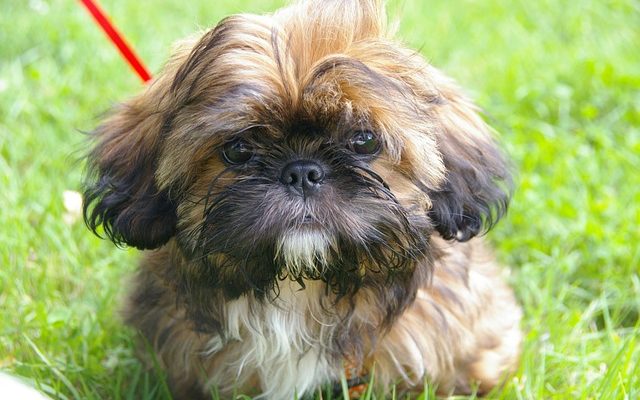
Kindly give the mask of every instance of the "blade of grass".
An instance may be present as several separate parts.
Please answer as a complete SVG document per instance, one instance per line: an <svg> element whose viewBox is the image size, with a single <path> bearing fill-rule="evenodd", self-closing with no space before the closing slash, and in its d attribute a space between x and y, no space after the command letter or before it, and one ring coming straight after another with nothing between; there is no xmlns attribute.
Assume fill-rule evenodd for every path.
<svg viewBox="0 0 640 400"><path fill-rule="evenodd" d="M79 393L75 387L61 371L53 365L47 357L42 353L34 342L25 334L22 334L23 338L29 345L38 357L55 375L65 386L67 389L72 394L73 398L78 399L82 398Z"/></svg>

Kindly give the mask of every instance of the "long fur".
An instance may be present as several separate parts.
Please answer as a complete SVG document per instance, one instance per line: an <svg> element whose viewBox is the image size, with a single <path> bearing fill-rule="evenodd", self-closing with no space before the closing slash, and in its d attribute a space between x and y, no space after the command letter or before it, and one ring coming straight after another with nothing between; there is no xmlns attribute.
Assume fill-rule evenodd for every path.
<svg viewBox="0 0 640 400"><path fill-rule="evenodd" d="M516 367L521 337L519 327L520 309L476 236L489 230L507 209L511 180L506 163L473 104L450 79L392 38L380 0L307 0L266 16L240 15L228 17L198 39L183 42L157 78L143 93L120 106L96 129L94 147L89 155L85 195L85 221L94 232L103 234L117 244L147 249L126 310L127 322L140 330L156 351L177 397L204 396L214 386L225 394L237 389L271 398L292 398L339 379L345 359L366 371L375 369L377 389L383 391L395 382L409 390L419 389L426 378L443 393L469 392L476 383L484 393ZM311 198L292 197L278 178L288 162L309 158L326 170L326 178ZM380 141L380 153L362 156L347 146L355 131L375 132ZM246 163L231 164L221 155L226 143L241 139L256 152Z"/></svg>

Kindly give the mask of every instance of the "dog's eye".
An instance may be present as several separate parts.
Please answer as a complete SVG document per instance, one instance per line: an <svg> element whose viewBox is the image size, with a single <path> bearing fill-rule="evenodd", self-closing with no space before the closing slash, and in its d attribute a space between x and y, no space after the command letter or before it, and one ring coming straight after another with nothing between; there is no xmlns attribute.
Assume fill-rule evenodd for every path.
<svg viewBox="0 0 640 400"><path fill-rule="evenodd" d="M380 143L377 137L374 132L368 131L359 131L354 134L354 136L349 140L348 147L356 153L364 155L369 155L374 154L378 152L380 148Z"/></svg>
<svg viewBox="0 0 640 400"><path fill-rule="evenodd" d="M226 143L223 149L222 153L224 158L228 163L233 164L239 164L247 162L252 158L254 154L254 150L250 145L245 142L240 140L230 142Z"/></svg>

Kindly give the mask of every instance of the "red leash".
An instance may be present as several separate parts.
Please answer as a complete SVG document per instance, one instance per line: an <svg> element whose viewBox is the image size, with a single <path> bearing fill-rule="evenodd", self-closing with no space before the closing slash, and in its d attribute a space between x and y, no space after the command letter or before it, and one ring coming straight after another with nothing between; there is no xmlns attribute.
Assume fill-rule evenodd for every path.
<svg viewBox="0 0 640 400"><path fill-rule="evenodd" d="M148 82L151 78L150 74L139 58L128 44L120 33L116 29L102 9L98 6L97 1L91 0L80 0L88 10L96 21L101 27L105 33L117 48L128 63L132 67L144 83Z"/></svg>

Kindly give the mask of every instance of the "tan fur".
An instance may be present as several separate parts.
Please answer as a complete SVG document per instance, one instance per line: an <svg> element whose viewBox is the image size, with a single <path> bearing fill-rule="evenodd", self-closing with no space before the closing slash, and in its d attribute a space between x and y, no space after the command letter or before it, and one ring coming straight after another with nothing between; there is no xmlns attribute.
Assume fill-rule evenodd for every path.
<svg viewBox="0 0 640 400"><path fill-rule="evenodd" d="M432 284L419 290L416 301L398 320L389 334L382 339L371 360L376 366L376 375L385 383L398 383L401 387L410 388L421 387L425 380L436 386L439 393L472 393L473 385L477 384L480 393L485 393L516 369L522 337L519 325L521 312L515 301L512 291L503 283L501 273L480 241L451 246L441 242L444 254L435 267Z"/></svg>
<svg viewBox="0 0 640 400"><path fill-rule="evenodd" d="M520 309L481 239L470 239L490 227L506 208L508 172L478 111L452 80L392 38L381 0L307 0L266 16L232 15L198 39L177 44L175 55L145 92L120 107L96 130L96 145L88 161L94 181L87 190L87 223L95 230L99 224L114 242L151 250L144 257L125 314L128 323L139 329L154 349L177 397L194 399L216 388L224 397L235 391L281 400L306 393L340 378L345 358L375 375L375 389L384 393L393 383L408 391L420 390L426 380L443 394L490 390L516 369L521 346ZM416 259L404 266L388 296L381 296L388 281L365 261L355 272L372 280L357 291L340 297L327 288L337 283L307 278L312 275L323 277L342 256L335 237L324 226L331 222L348 229L354 239L366 240L378 226L371 223L382 199L357 202L326 184L325 197L333 200L329 210L300 205L317 219L315 230L305 231L295 224L277 240L274 258L284 265L275 293L262 298L248 290L239 294L230 290L243 279L229 253L199 254L204 223L213 197L248 178L241 170L228 171L219 149L229 140L250 133L278 144L290 135L305 134L309 122L322 128L328 144L343 140L340 133L367 130L376 132L382 142L382 152L368 164L394 197L385 208L397 207L423 224L428 233L425 253L409 253ZM277 195L256 203L265 213L256 217L255 231L265 231L281 217ZM411 238L400 236L380 253L385 256L411 246ZM211 291L207 268L222 266L217 277L230 285ZM310 157L315 148L308 144L297 147L297 157ZM233 235L217 240L236 241Z"/></svg>

